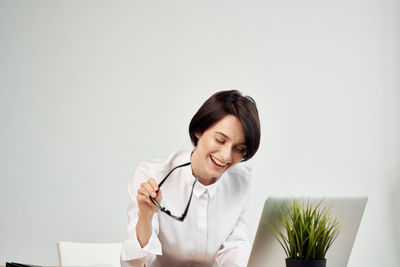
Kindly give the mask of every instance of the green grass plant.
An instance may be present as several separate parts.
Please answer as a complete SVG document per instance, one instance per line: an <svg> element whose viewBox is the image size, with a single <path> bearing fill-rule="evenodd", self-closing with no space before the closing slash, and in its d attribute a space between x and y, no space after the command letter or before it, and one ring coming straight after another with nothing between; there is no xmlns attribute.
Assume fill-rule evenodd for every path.
<svg viewBox="0 0 400 267"><path fill-rule="evenodd" d="M270 230L283 248L286 254L287 258L291 259L308 260L313 260L324 259L327 252L338 235L340 227L338 220L332 218L330 208L321 206L323 200L316 202L306 201L302 200L292 199L291 205L286 204L282 207L280 207L281 219L276 221L275 225L265 222ZM280 229L283 223L283 230Z"/></svg>

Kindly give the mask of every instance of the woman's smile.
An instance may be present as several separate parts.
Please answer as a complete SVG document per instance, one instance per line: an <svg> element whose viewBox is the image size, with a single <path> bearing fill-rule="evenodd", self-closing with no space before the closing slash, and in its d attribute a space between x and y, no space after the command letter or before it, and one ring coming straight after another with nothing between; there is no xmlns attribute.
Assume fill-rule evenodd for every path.
<svg viewBox="0 0 400 267"><path fill-rule="evenodd" d="M224 163L224 162L219 160L215 157L212 155L210 155L210 157L213 163L214 163L219 167L223 168L228 165L228 163Z"/></svg>

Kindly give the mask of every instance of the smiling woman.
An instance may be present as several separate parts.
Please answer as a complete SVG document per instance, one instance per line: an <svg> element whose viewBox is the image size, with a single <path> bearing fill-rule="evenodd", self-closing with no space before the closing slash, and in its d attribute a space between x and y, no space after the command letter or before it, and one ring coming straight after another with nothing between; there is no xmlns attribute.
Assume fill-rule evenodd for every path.
<svg viewBox="0 0 400 267"><path fill-rule="evenodd" d="M127 230L127 238L122 247L121 261L124 266L211 266L216 263L220 266L246 266L250 251L246 220L253 176L249 168L239 163L251 159L258 149L260 141L260 125L257 108L254 100L248 96L243 96L238 90L217 92L205 102L191 120L188 131L195 148L175 151L168 159L143 162L136 168L129 190L130 200L128 211L129 222ZM182 216L175 215L182 210Z"/></svg>
<svg viewBox="0 0 400 267"><path fill-rule="evenodd" d="M199 180L202 184L207 185L214 183L225 171L234 166L240 161L242 160L246 150L246 146L244 142L245 136L240 121L232 115L227 115L202 133L196 133L197 145L192 154L192 165L193 173L199 175Z"/></svg>

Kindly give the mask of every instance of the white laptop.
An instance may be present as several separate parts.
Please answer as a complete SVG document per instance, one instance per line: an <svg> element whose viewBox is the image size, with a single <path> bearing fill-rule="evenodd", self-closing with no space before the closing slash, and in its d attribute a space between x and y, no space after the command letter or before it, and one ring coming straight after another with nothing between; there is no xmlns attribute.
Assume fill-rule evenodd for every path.
<svg viewBox="0 0 400 267"><path fill-rule="evenodd" d="M327 267L346 267L349 259L362 216L367 202L367 197L339 198L325 197L327 198L295 198L301 201L319 201L323 199L321 207L326 206L330 207L333 217L337 218L341 224L339 234L337 238L329 249L326 255L327 263ZM290 204L292 198L273 197L269 197L265 202L258 228L254 241L248 265L248 267L285 267L285 258L287 257L283 249L279 243L268 229L265 223L265 221L275 225L276 220L281 217L279 207L285 202Z"/></svg>

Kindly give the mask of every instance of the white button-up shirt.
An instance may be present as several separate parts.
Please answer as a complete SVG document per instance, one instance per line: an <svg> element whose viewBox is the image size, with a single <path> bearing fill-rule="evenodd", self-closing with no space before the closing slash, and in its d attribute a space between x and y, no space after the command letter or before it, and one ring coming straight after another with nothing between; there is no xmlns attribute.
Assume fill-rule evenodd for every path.
<svg viewBox="0 0 400 267"><path fill-rule="evenodd" d="M249 168L240 163L229 169L213 184L205 186L198 182L195 184L193 196L187 216L183 222L178 221L159 211L154 214L152 221L152 232L149 242L145 247L141 248L136 235L136 225L138 217L138 207L136 197L138 188L151 177L159 183L174 167L190 161L192 150L178 150L165 160L142 162L136 169L128 190L130 199L128 210L129 223L127 229L127 238L122 246L121 257L121 263L126 266L206 266L246 266L250 252L251 247L248 239L247 218L250 194L252 188L253 176ZM171 211L172 215L181 216L187 204L195 177L192 174L191 165L175 169L160 188L162 192L162 206Z"/></svg>

